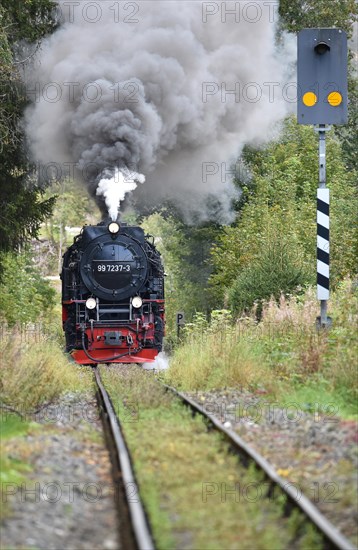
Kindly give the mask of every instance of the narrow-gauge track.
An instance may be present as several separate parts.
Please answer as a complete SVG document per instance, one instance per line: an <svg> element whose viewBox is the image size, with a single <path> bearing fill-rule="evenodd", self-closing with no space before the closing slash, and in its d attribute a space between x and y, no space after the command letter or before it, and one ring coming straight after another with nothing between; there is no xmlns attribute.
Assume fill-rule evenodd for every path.
<svg viewBox="0 0 358 550"><path fill-rule="evenodd" d="M267 499L278 492L287 496L287 505L284 513L288 515L295 510L300 511L305 516L307 523L313 525L322 536L324 549L354 550L355 546L336 529L307 497L298 493L296 487L279 476L271 465L258 453L254 450L237 434L232 430L225 428L220 421L211 414L207 413L199 404L174 388L163 384L164 389L178 398L196 414L200 414L205 420L210 428L214 428L223 435L232 449L241 459L244 465L254 464L259 470L263 472L268 482ZM141 550L150 550L155 548L150 529L140 497L131 463L131 459L121 429L120 424L108 394L104 387L98 369L94 368L95 379L97 385L101 409L104 413L104 419L108 425L107 432L110 431L111 444L115 450L119 467L127 509L127 528L132 539L128 545L128 533L125 534L125 548L137 548Z"/></svg>
<svg viewBox="0 0 358 550"><path fill-rule="evenodd" d="M120 424L109 396L103 385L98 369L94 368L95 381L97 386L97 394L105 430L109 444L114 468L117 472L116 478L121 484L121 490L124 502L121 502L122 519L120 529L120 536L123 548L127 549L150 550L154 550L154 545L144 509L141 501L140 496L132 467L131 460L122 432Z"/></svg>
<svg viewBox="0 0 358 550"><path fill-rule="evenodd" d="M273 494L276 487L286 495L290 506L289 510L299 509L304 514L307 519L322 535L324 542L324 548L328 550L355 550L356 547L345 537L326 519L312 502L302 494L298 495L294 485L287 482L277 474L273 467L258 453L253 449L237 434L232 430L225 428L219 420L212 415L207 413L200 405L182 393L170 386L163 384L166 389L175 395L196 414L203 416L211 427L213 427L224 436L234 451L241 457L244 464L255 462L256 467L263 471L270 485L270 493Z"/></svg>

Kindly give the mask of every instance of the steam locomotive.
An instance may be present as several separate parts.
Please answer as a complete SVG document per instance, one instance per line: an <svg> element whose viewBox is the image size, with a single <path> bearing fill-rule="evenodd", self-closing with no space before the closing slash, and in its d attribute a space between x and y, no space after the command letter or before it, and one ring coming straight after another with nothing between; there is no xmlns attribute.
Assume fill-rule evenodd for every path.
<svg viewBox="0 0 358 550"><path fill-rule="evenodd" d="M62 289L63 328L66 339L66 350L78 364L88 365L108 362L131 363L152 362L161 350L165 327L164 290L164 272L160 254L142 228L118 222L102 222L95 226L84 226L64 255L61 275Z"/></svg>

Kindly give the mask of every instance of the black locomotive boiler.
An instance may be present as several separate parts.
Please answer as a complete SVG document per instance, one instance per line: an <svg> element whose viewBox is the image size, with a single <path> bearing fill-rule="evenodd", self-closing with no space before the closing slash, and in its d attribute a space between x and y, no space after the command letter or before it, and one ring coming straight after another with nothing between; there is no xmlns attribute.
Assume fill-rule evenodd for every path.
<svg viewBox="0 0 358 550"><path fill-rule="evenodd" d="M141 228L117 222L103 222L95 226L84 226L79 234L64 255L61 277L62 289L63 327L66 339L66 349L78 364L92 364L113 362L126 363L140 363L153 361L162 348L165 325L164 294L164 272L160 254Z"/></svg>

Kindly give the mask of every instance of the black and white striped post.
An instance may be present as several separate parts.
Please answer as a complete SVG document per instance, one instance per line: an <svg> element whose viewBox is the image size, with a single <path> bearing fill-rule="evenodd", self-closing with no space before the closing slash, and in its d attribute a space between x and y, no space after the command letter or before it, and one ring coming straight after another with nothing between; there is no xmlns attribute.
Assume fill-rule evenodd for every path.
<svg viewBox="0 0 358 550"><path fill-rule="evenodd" d="M324 328L331 325L331 318L327 316L327 308L329 296L330 277L329 276L330 251L329 216L329 190L326 186L326 132L331 128L324 125L319 125L318 129L319 135L319 186L317 190L317 297L320 302L321 315L317 320L319 328Z"/></svg>

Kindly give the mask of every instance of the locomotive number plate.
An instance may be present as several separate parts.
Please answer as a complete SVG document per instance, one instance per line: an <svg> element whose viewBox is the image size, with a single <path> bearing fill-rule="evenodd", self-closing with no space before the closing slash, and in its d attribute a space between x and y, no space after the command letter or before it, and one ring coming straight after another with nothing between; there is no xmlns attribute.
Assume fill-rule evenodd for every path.
<svg viewBox="0 0 358 550"><path fill-rule="evenodd" d="M100 273L130 273L131 271L131 264L129 263L117 262L96 262L94 266L94 268L95 272Z"/></svg>
<svg viewBox="0 0 358 550"><path fill-rule="evenodd" d="M115 290L119 291L127 286L131 285L134 274L136 271L136 261L97 260L92 261L92 269L93 279L102 287L110 291Z"/></svg>

